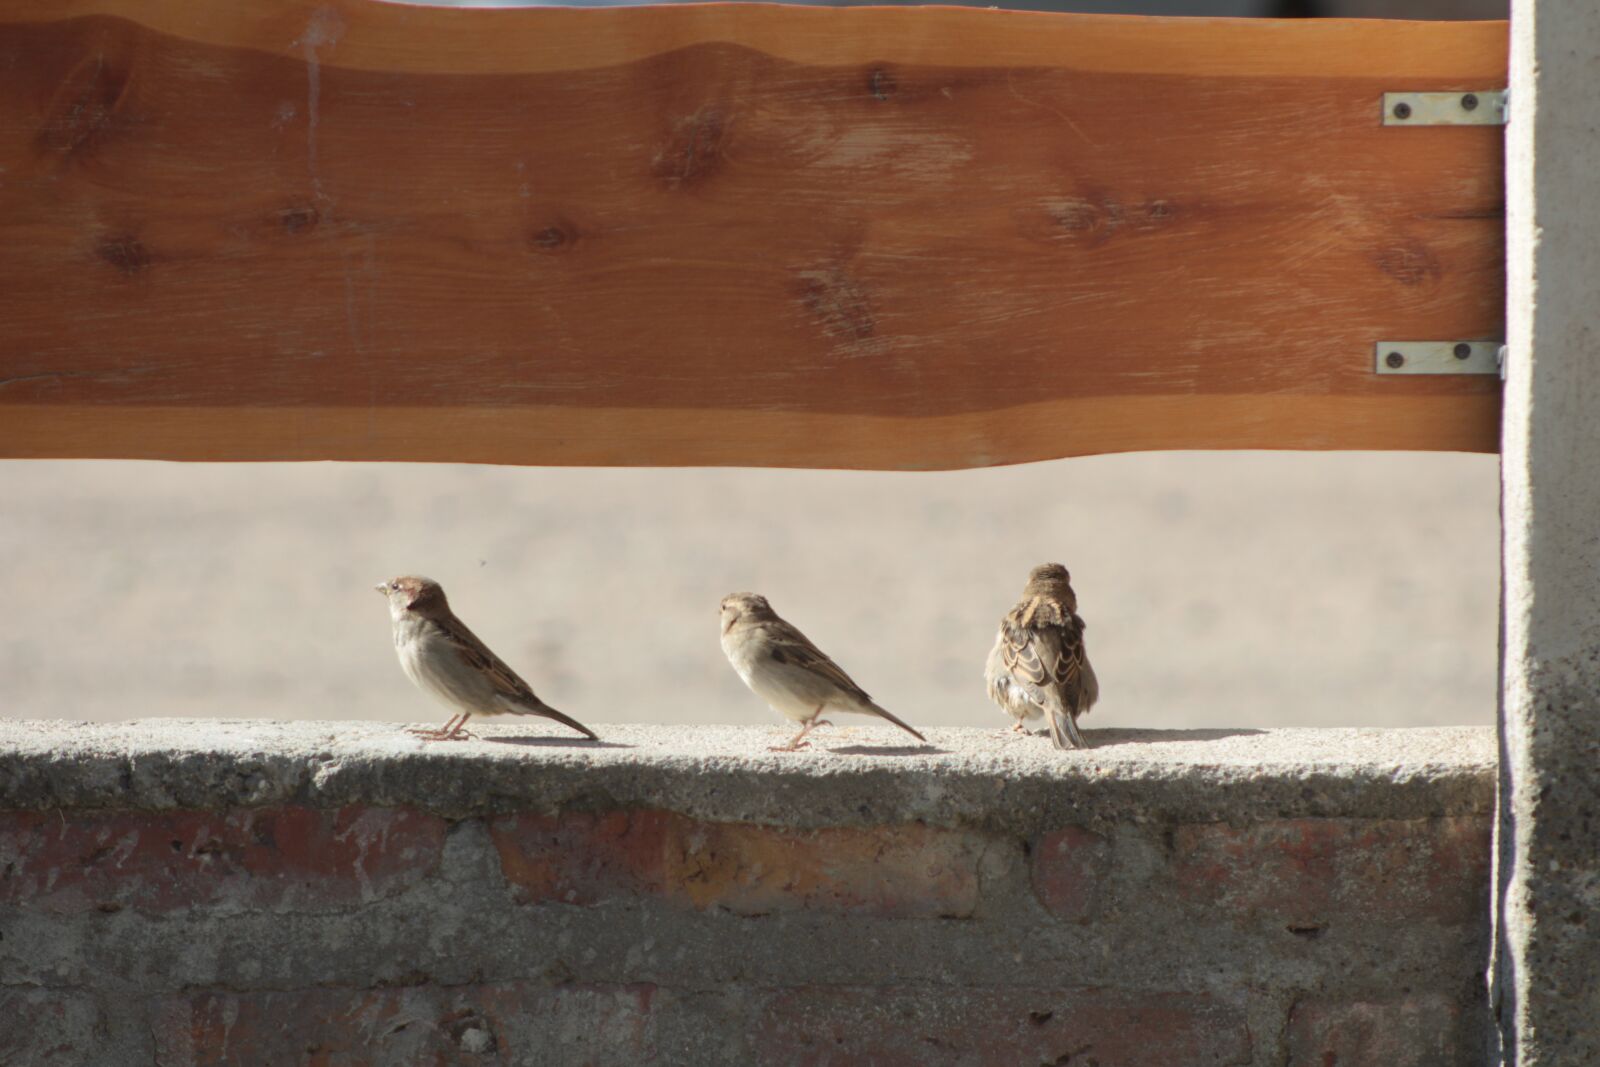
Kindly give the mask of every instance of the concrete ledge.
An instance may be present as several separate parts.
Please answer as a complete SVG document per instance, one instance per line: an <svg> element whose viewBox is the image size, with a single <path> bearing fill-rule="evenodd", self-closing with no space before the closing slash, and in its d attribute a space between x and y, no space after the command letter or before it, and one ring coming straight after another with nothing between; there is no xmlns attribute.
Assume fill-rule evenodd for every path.
<svg viewBox="0 0 1600 1067"><path fill-rule="evenodd" d="M905 746L893 731L852 726L827 732L817 749L792 754L767 751L785 735L778 727L610 725L603 728L601 745L545 733L538 722L474 723L478 741L426 745L392 723L178 720L104 723L0 722L0 808L212 809L281 804L333 807L355 803L413 808L453 818L516 810L663 809L710 821L738 821L799 827L919 822L1030 833L1065 824L1095 827L1132 820L1203 822L1305 817L1416 818L1488 813L1494 807L1495 739L1491 728L1147 731L1090 730L1091 750L1059 754L1044 740L985 729L931 729L929 747Z"/></svg>

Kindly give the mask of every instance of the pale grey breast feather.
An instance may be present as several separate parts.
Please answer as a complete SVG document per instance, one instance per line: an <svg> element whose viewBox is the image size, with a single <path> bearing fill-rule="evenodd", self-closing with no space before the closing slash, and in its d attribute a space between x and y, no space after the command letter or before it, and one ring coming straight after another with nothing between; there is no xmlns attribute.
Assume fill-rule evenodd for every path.
<svg viewBox="0 0 1600 1067"><path fill-rule="evenodd" d="M725 655L740 677L748 683L754 660L754 654L757 650L758 642L736 627L733 631L722 635L721 644Z"/></svg>
<svg viewBox="0 0 1600 1067"><path fill-rule="evenodd" d="M397 642L402 668L415 684L453 708L481 713L496 710L492 681L483 672L457 669L451 658L460 659L460 650L434 622L421 619L406 619L396 623L397 638L404 627L404 639Z"/></svg>

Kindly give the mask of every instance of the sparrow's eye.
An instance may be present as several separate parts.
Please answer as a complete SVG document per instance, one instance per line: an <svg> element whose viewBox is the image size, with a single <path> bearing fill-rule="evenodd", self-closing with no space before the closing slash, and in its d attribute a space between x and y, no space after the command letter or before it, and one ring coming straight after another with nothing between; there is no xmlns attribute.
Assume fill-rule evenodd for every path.
<svg viewBox="0 0 1600 1067"><path fill-rule="evenodd" d="M399 582L393 581L389 584L389 588L394 591L399 591Z"/></svg>

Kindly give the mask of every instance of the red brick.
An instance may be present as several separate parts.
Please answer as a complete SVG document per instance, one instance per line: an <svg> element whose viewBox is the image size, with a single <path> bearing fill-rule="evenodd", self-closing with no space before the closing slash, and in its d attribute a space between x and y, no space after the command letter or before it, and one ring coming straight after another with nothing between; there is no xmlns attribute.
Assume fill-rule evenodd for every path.
<svg viewBox="0 0 1600 1067"><path fill-rule="evenodd" d="M373 990L330 989L242 994L211 993L165 999L155 1004L153 1032L157 1062L175 1067L214 1067L277 1064L305 1067L349 1067L393 1065L638 1063L654 1059L654 986L536 986L525 982L471 987L422 986Z"/></svg>
<svg viewBox="0 0 1600 1067"><path fill-rule="evenodd" d="M329 810L289 807L228 812L104 813L0 813L0 902L26 908L65 914L126 908L155 912L192 907L327 909L370 900L398 891L426 876L439 860L447 825L439 818L405 810L357 807Z"/></svg>
<svg viewBox="0 0 1600 1067"><path fill-rule="evenodd" d="M1243 1014L1201 995L1075 990L1003 989L968 990L846 989L831 987L786 991L768 1004L757 1037L757 1061L767 1067L838 1067L871 1064L877 1067L1016 1067L1021 1064L1080 1064L1101 1067L1198 1067L1249 1062L1252 1043Z"/></svg>
<svg viewBox="0 0 1600 1067"><path fill-rule="evenodd" d="M506 876L524 902L556 901L586 906L619 896L654 895L700 909L720 908L743 915L801 908L892 917L966 916L976 908L978 863L986 842L974 834L909 824L869 828L840 827L798 832L749 824L701 822L667 812L637 811L604 814L520 815L497 820L490 829Z"/></svg>
<svg viewBox="0 0 1600 1067"><path fill-rule="evenodd" d="M1086 921L1091 915L1109 859L1108 842L1099 835L1080 827L1068 827L1042 836L1033 844L1031 874L1034 891L1043 905L1059 917L1072 921Z"/></svg>
<svg viewBox="0 0 1600 1067"><path fill-rule="evenodd" d="M1289 1067L1450 1067L1482 1061L1483 1047L1462 1031L1460 1006L1440 994L1426 994L1379 1002L1300 1002L1292 1009L1289 1022Z"/></svg>
<svg viewBox="0 0 1600 1067"><path fill-rule="evenodd" d="M563 814L559 816L520 814L494 820L490 832L506 878L515 888L519 899L528 902L554 901L589 906L614 896L661 894L664 889L666 840L674 833L669 824L678 818L660 811L622 811L603 814Z"/></svg>
<svg viewBox="0 0 1600 1067"><path fill-rule="evenodd" d="M806 832L781 831L747 824L689 824L667 850L668 884L697 908L718 907L744 914L799 908L899 917L967 916L975 910L978 887L977 869L984 842L974 835L911 824L869 828L829 828Z"/></svg>
<svg viewBox="0 0 1600 1067"><path fill-rule="evenodd" d="M1244 827L1216 824L1181 826L1174 832L1174 868L1180 893L1205 907L1238 913L1262 913L1290 924L1314 925L1339 918L1369 917L1388 922L1433 921L1451 923L1482 922L1488 908L1490 824L1486 817L1468 816L1422 820L1309 819L1265 822Z"/></svg>

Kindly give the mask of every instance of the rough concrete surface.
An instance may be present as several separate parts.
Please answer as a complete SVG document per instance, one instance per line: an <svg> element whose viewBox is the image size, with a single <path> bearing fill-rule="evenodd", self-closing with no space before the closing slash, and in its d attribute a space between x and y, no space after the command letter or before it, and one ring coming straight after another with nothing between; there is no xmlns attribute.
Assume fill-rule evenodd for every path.
<svg viewBox="0 0 1600 1067"><path fill-rule="evenodd" d="M1600 6L1530 0L1516 6L1512 27L1511 108L1507 133L1508 353L1504 426L1505 649L1502 721L1503 751L1497 847L1496 1015L1502 1032L1504 1062L1522 1067L1600 1062L1600 788L1600 497L1600 319L1596 312L1595 279L1600 276L1600 138L1593 118L1600 70Z"/></svg>
<svg viewBox="0 0 1600 1067"><path fill-rule="evenodd" d="M207 808L289 803L329 806L356 803L408 806L456 817L498 810L651 806L703 818L798 826L874 824L916 820L938 825L974 824L1023 829L1060 822L1066 816L1089 826L1137 817L1243 821L1304 815L1406 818L1488 812L1492 804L1493 734L1487 727L1238 731L1086 731L1091 749L1060 754L1045 740L1000 729L933 729L927 746L909 744L892 728L861 726L819 730L814 748L791 754L768 751L789 736L784 727L607 726L595 744L540 720L474 725L477 740L425 743L397 724L151 720L125 723L0 722L0 808Z"/></svg>

